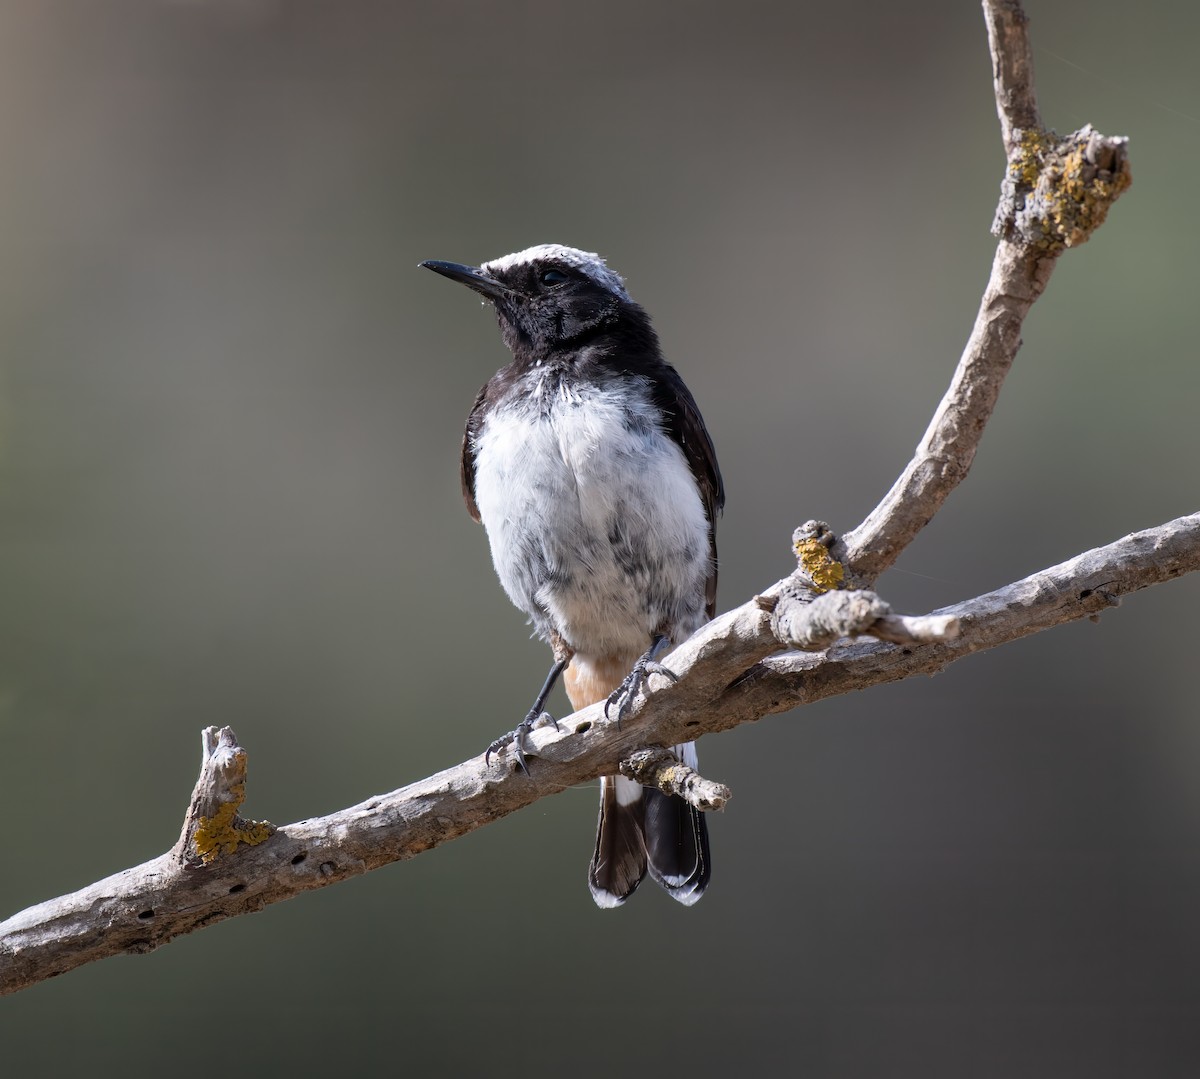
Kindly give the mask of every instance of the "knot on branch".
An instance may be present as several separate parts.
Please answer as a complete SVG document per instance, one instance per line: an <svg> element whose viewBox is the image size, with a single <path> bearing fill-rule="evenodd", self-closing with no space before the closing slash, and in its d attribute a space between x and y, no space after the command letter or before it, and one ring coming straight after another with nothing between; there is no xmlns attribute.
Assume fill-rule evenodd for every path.
<svg viewBox="0 0 1200 1079"><path fill-rule="evenodd" d="M804 651L822 651L840 638L867 635L887 642L906 644L950 640L958 635L960 626L956 617L935 615L915 616L892 615L890 606L873 591L862 589L843 589L844 565L830 553L840 542L824 522L810 520L793 532L792 543L798 562L797 569L765 595L754 597L757 606L768 614L770 630L781 645Z"/></svg>
<svg viewBox="0 0 1200 1079"><path fill-rule="evenodd" d="M620 764L620 770L623 775L645 786L654 787L670 795L677 795L701 811L722 810L733 794L728 786L705 778L682 762L669 750L662 747L651 747L638 750Z"/></svg>
<svg viewBox="0 0 1200 1079"><path fill-rule="evenodd" d="M181 833L174 852L177 861L190 866L210 864L220 857L234 852L240 844L252 846L263 842L276 831L269 822L243 819L237 811L245 800L247 756L230 727L207 727L202 734L202 765Z"/></svg>
<svg viewBox="0 0 1200 1079"><path fill-rule="evenodd" d="M1112 204L1132 184L1126 138L1104 136L1089 125L1063 138L1039 129L1013 130L1008 166L992 230L997 236L1053 254L1083 244L1104 221Z"/></svg>
<svg viewBox="0 0 1200 1079"><path fill-rule="evenodd" d="M784 646L805 651L822 651L839 638L865 634L882 618L890 614L890 606L872 591L838 591L816 594L807 582L792 575L770 600L759 602L769 613L770 627L777 640Z"/></svg>
<svg viewBox="0 0 1200 1079"><path fill-rule="evenodd" d="M960 632L959 618L949 615L908 616L891 614L889 605L874 592L867 590L842 591L814 594L809 585L793 576L781 584L773 595L756 597L757 605L769 614L769 624L777 640L784 646L804 651L821 651L842 637L871 636L883 641L899 644L943 642L957 638Z"/></svg>

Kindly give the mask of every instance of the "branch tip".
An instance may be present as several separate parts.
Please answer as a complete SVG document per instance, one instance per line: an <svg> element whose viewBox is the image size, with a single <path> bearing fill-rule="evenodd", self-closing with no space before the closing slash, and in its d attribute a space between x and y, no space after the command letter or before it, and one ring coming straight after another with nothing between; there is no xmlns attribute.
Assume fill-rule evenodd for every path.
<svg viewBox="0 0 1200 1079"><path fill-rule="evenodd" d="M179 839L173 851L174 858L187 868L210 864L223 855L231 854L241 845L255 846L269 838L276 829L268 822L243 819L237 812L244 801L247 770L247 755L230 727L207 727L202 733L202 764Z"/></svg>
<svg viewBox="0 0 1200 1079"><path fill-rule="evenodd" d="M620 763L620 770L623 775L645 786L653 787L670 795L677 795L696 808L703 811L723 810L733 793L728 786L705 778L681 761L668 749L661 747L650 747L638 750Z"/></svg>

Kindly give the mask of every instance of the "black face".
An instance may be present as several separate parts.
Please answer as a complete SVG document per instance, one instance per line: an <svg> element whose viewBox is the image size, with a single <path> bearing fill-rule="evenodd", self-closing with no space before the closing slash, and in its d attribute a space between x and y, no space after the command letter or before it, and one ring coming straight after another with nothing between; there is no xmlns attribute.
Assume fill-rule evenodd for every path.
<svg viewBox="0 0 1200 1079"><path fill-rule="evenodd" d="M625 300L574 267L551 259L518 264L493 273L452 263L424 261L421 265L468 286L494 303L505 342L514 354L529 353L540 356L565 346L575 346L618 320Z"/></svg>

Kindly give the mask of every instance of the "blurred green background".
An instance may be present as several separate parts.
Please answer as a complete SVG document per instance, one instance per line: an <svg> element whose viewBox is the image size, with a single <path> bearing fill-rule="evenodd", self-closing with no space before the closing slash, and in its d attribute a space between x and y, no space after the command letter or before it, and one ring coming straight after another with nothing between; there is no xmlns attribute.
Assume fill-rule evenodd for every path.
<svg viewBox="0 0 1200 1079"><path fill-rule="evenodd" d="M810 516L853 527L887 488L928 421L966 338L991 261L990 223L1003 166L982 20L976 2L784 4L9 0L0 7L0 750L0 917L158 854L174 842L198 765L201 727L231 723L251 755L248 813L281 823L334 810L472 756L522 715L549 662L495 582L483 534L462 508L457 472L462 425L476 389L506 357L491 317L471 296L415 266L426 257L474 262L549 240L601 251L626 278L706 413L730 494L721 530L721 606L732 606L788 571L790 530ZM961 662L939 678L886 687L704 741L706 771L735 789L730 809L712 822L715 883L692 911L648 886L623 911L596 911L585 887L597 792L578 788L405 864L186 937L146 957L109 959L0 1001L0 1068L14 1076L312 1072L593 1076L621 1071L826 1076L1194 1076L1200 1066L1200 761L1194 612L1200 581L1187 580L1127 599L1119 611ZM1129 532L1196 510L1200 379L1195 348L1200 9L1176 3L1031 3L1040 101L1048 124L1131 136L1134 185L1093 242L1066 256L1024 329L1026 341L969 480L880 586L899 609L918 613L971 596Z"/></svg>

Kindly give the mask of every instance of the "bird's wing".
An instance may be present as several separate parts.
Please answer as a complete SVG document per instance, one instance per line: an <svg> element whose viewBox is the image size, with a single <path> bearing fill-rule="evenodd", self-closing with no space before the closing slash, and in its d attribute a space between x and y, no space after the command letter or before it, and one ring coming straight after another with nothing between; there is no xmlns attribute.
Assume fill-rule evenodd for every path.
<svg viewBox="0 0 1200 1079"><path fill-rule="evenodd" d="M706 611L710 619L714 616L717 579L717 553L715 535L715 519L724 507L725 494L713 444L695 401L682 379L668 364L665 373L654 380L654 399L663 414L667 432L680 446L698 486L709 524L709 538L712 569L706 584Z"/></svg>
<svg viewBox="0 0 1200 1079"><path fill-rule="evenodd" d="M482 521L475 497L475 448L474 443L482 423L482 408L487 397L490 382L482 387L477 394L468 418L462 444L460 471L462 490L468 513L477 522Z"/></svg>

